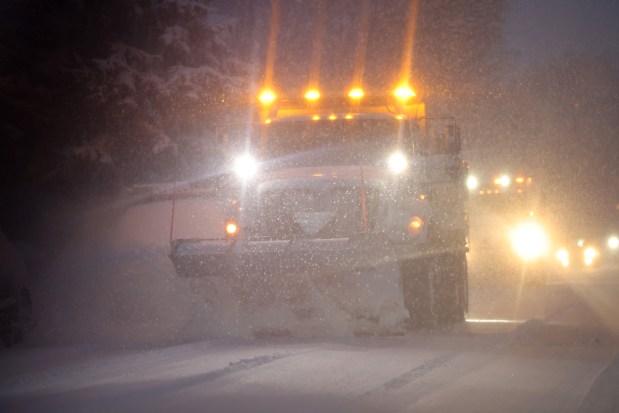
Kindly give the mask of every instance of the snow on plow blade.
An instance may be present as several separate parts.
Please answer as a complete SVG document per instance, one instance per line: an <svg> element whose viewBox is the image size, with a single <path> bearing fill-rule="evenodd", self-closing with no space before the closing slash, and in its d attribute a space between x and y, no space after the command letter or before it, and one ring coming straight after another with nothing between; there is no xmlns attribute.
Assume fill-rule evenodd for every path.
<svg viewBox="0 0 619 413"><path fill-rule="evenodd" d="M388 261L395 262L391 249L378 240L365 239L353 240L346 238L337 239L311 239L260 241L245 241L234 243L228 243L224 241L211 241L196 239L173 240L171 258L180 277L213 276L235 274L278 274L313 273L372 270Z"/></svg>
<svg viewBox="0 0 619 413"><path fill-rule="evenodd" d="M273 314L270 308L274 302L280 303L290 311L299 322L319 319L328 322L336 317L349 319L350 324L346 327L356 331L366 328L368 324L388 328L395 327L408 317L404 306L401 282L393 248L383 240L373 237L360 236L356 239L343 238L335 239L308 239L264 241L241 241L234 243L188 240L175 240L171 256L179 276L211 278L225 279L234 286L231 290L238 294L234 299L245 305L244 316L255 326L266 320L269 325L274 321L270 316L257 319L259 313Z"/></svg>

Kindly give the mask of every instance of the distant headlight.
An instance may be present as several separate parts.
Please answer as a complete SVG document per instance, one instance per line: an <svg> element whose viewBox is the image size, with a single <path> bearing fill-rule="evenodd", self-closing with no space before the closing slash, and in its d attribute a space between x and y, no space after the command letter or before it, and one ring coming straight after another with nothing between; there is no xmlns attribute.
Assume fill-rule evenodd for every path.
<svg viewBox="0 0 619 413"><path fill-rule="evenodd" d="M584 262L586 266L592 266L599 254L599 253L597 249L593 247L586 247L584 251Z"/></svg>
<svg viewBox="0 0 619 413"><path fill-rule="evenodd" d="M397 174L401 173L408 168L408 161L406 157L402 153L398 151L399 152L395 152L389 157L388 162L389 167L393 173Z"/></svg>
<svg viewBox="0 0 619 413"><path fill-rule="evenodd" d="M500 186L503 187L507 187L509 186L511 181L510 177L506 175L502 175L502 176L495 178L494 183L495 181L495 184Z"/></svg>
<svg viewBox="0 0 619 413"><path fill-rule="evenodd" d="M570 259L568 250L564 248L560 248L556 253L556 257L563 267L568 267L570 262Z"/></svg>
<svg viewBox="0 0 619 413"><path fill-rule="evenodd" d="M510 237L512 246L519 257L525 260L535 260L546 254L549 246L548 238L546 232L539 224L532 222L526 222L513 229L510 233Z"/></svg>
<svg viewBox="0 0 619 413"><path fill-rule="evenodd" d="M607 242L608 246L611 250L615 250L619 249L619 237L615 236L610 236L612 237L609 237Z"/></svg>
<svg viewBox="0 0 619 413"><path fill-rule="evenodd" d="M258 168L258 164L255 158L251 155L246 153L240 156L235 160L234 165L234 171L241 179L246 180L252 178L257 172Z"/></svg>
<svg viewBox="0 0 619 413"><path fill-rule="evenodd" d="M466 183L468 189L470 190L474 190L478 188L479 184L478 178L474 176L470 175L471 176L468 176Z"/></svg>

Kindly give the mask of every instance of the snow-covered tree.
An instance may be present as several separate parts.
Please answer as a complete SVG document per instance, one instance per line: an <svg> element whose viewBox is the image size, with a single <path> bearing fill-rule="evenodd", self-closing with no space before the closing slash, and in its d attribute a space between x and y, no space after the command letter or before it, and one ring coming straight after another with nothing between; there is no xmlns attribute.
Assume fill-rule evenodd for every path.
<svg viewBox="0 0 619 413"><path fill-rule="evenodd" d="M74 154L93 154L87 148L91 145L107 153L98 159L122 163L125 170L135 169L134 176L144 178L144 170L156 170L167 165L145 165L140 158L152 161L165 152L173 152L163 157L175 157L179 153L189 157L196 154L194 145L189 150L187 139L204 133L216 119L215 107L233 99L244 92L246 67L226 44L230 29L235 23L234 18L212 14L208 1L182 0L136 1L123 2L117 13L124 13L126 22L122 32L109 38L108 54L89 60L78 72L91 100L92 109L100 113L102 122L96 123L97 132L75 147ZM101 133L105 133L108 141L102 146Z"/></svg>

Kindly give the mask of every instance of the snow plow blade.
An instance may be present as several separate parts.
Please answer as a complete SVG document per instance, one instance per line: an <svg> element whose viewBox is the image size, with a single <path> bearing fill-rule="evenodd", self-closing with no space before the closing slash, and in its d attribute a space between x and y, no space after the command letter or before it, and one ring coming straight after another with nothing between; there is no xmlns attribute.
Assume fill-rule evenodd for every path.
<svg viewBox="0 0 619 413"><path fill-rule="evenodd" d="M231 274L281 274L337 272L346 271L359 271L372 269L388 260L392 260L386 252L384 246L369 240L357 241L344 238L340 239L310 239L266 241L247 241L230 244L223 241L208 241L196 239L173 240L171 258L180 277L213 276Z"/></svg>
<svg viewBox="0 0 619 413"><path fill-rule="evenodd" d="M223 241L214 241L198 239L178 239L172 241L170 257L176 269L177 275L183 277L189 277L212 276L223 275L230 272L229 265L229 256L231 252L231 245Z"/></svg>
<svg viewBox="0 0 619 413"><path fill-rule="evenodd" d="M394 250L391 245L377 237L361 236L355 239L308 239L264 241L241 241L231 244L222 241L218 243L195 240L184 240L176 242L171 256L180 277L203 277L193 279L205 287L201 293L209 297L208 302L219 300L238 303L240 318L256 332L264 329L289 330L294 335L306 335L306 329L325 322L337 334L361 331L372 334L401 332L399 327L408 317L404 304L401 280ZM326 327L322 325L318 330L324 332Z"/></svg>

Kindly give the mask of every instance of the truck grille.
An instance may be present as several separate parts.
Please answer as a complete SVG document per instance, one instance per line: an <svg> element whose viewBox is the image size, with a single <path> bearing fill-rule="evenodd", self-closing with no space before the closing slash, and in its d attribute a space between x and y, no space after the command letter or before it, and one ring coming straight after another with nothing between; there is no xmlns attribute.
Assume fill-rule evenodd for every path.
<svg viewBox="0 0 619 413"><path fill-rule="evenodd" d="M364 230L361 191L359 187L346 186L347 187L269 189L260 192L256 207L250 208L252 215L248 217L248 224L247 232L251 240L290 240L300 238L315 238L319 239L342 238L347 238ZM378 189L367 187L365 191L366 216L369 230L374 228L378 204Z"/></svg>

